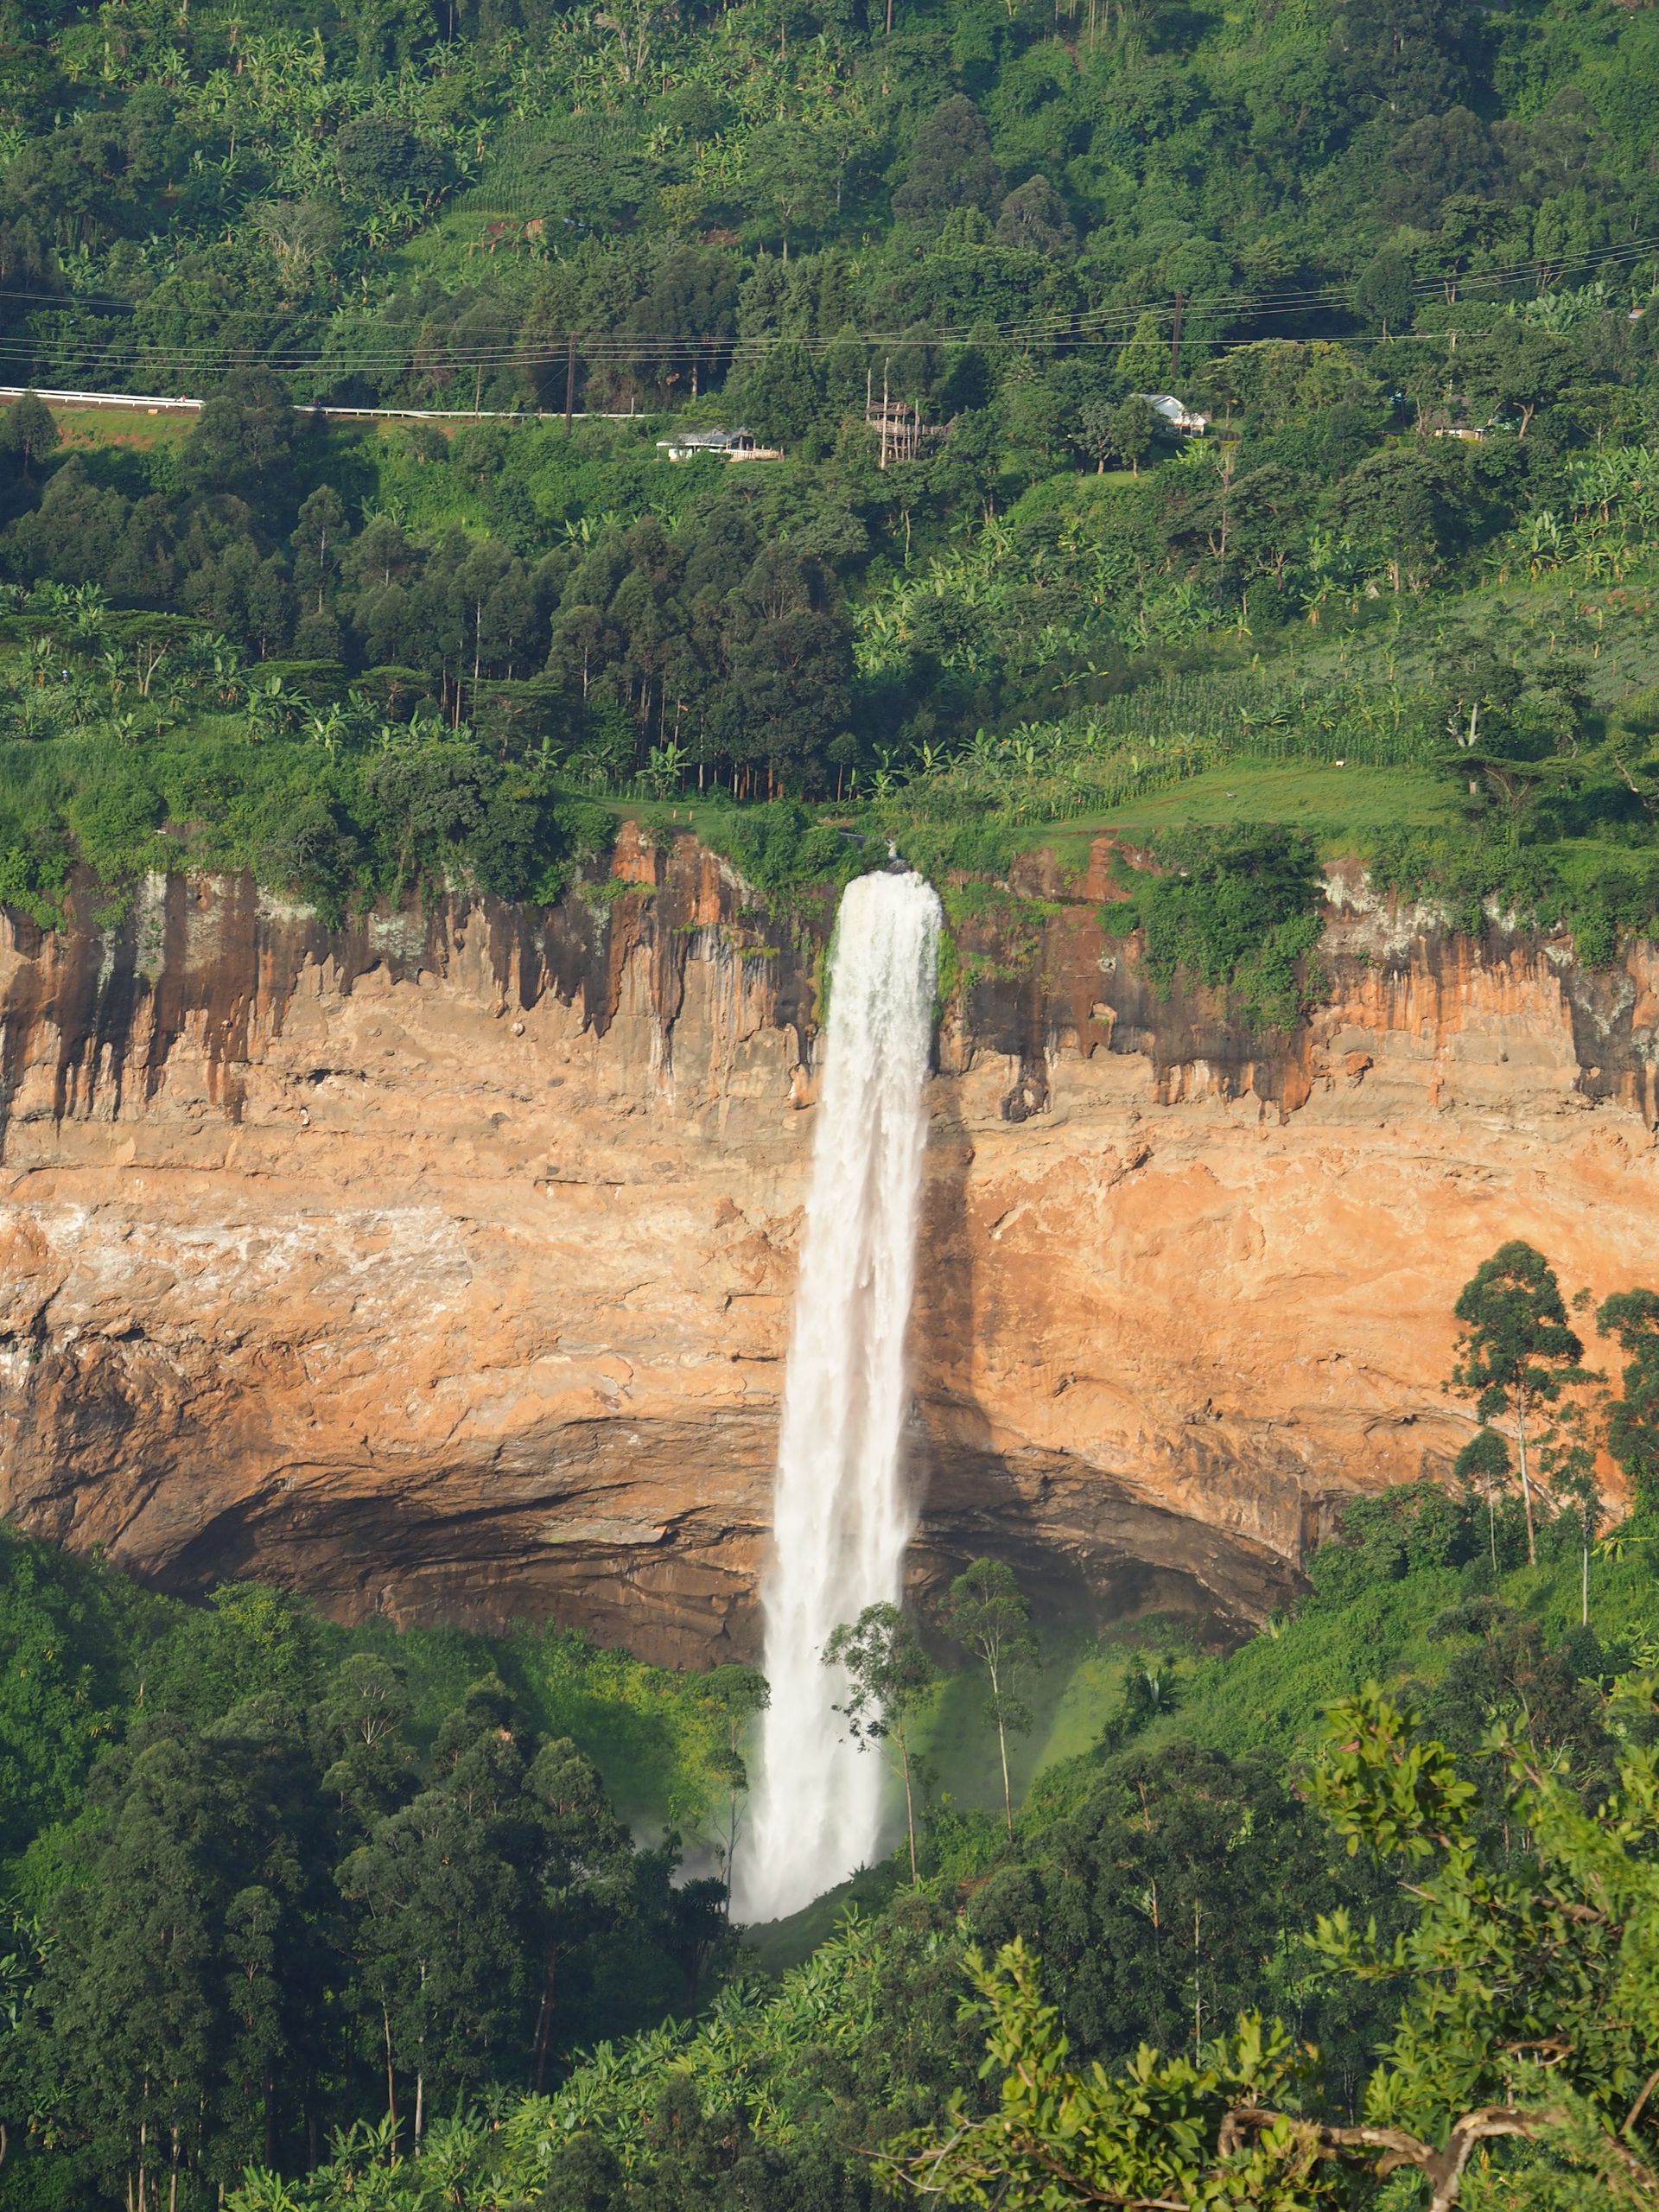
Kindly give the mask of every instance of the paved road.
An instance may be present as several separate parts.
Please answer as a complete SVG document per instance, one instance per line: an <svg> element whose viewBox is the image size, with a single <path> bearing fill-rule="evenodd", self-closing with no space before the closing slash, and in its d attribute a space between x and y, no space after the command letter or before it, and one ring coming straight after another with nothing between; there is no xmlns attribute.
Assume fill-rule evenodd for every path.
<svg viewBox="0 0 1659 2212"><path fill-rule="evenodd" d="M194 413L200 410L202 402L188 397L132 394L0 385L0 401L16 399L30 388L44 401L56 405L105 407L155 413ZM382 420L420 420L467 422L478 420L534 421L563 421L563 410L492 410L314 406L296 403L296 411L321 414L325 416ZM573 410L574 420L645 421L658 419L664 410L608 412Z"/></svg>

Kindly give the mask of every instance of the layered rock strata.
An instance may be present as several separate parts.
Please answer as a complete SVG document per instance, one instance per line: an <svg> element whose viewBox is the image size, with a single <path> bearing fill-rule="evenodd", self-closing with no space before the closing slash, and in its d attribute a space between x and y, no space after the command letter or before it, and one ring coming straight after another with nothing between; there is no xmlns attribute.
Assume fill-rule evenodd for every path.
<svg viewBox="0 0 1659 2212"><path fill-rule="evenodd" d="M0 969L0 1511L179 1590L252 1573L304 1587L339 1614L488 1622L556 1616L677 1664L750 1651L812 1115L815 982L829 906L766 913L726 865L686 836L664 851L627 834L612 880L543 912L458 898L332 930L232 879L157 880L114 926L5 925ZM1131 938L1107 930L1104 853L1074 882L1033 860L1020 890L957 932L961 991L941 1020L914 1363L913 1466L925 1500L918 1581L992 1549L1039 1579L1049 1601L1093 1615L1174 1605L1232 1619L1258 1615L1288 1592L1304 1549L1344 1492L1443 1470L1470 1426L1444 1394L1458 1285L1506 1236L1538 1243L1574 1289L1659 1282L1655 1147L1659 957L1640 947L1609 975L1580 971L1568 946L1493 928L1478 941L1334 884L1319 1013L1289 1036L1255 1037L1220 993L1157 995Z"/></svg>

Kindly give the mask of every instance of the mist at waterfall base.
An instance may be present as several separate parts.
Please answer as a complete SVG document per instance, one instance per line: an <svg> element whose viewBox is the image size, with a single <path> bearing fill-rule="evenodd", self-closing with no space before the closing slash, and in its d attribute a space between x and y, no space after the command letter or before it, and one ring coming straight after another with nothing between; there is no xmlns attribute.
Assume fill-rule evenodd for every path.
<svg viewBox="0 0 1659 2212"><path fill-rule="evenodd" d="M750 1922L785 1917L880 1853L887 1779L880 1747L849 1741L840 1713L847 1684L821 1660L832 1630L875 1601L897 1602L916 1513L904 1479L901 1449L907 1402L905 1341L914 1281L926 1120L925 1105L941 911L938 895L919 874L893 871L856 878L842 894L831 957L830 1005L806 1220L787 1368L775 1491L772 1554L763 1586L764 1662L772 1696L763 1723L748 1832L733 1867L738 1910Z"/></svg>

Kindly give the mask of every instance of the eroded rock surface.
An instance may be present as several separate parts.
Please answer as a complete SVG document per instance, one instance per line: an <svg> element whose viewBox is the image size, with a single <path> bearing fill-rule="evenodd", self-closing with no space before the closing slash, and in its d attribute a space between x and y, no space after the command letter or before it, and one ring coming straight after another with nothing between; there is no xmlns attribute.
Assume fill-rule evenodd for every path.
<svg viewBox="0 0 1659 2212"><path fill-rule="evenodd" d="M665 853L625 837L613 894L535 913L461 899L332 931L232 880L157 882L115 930L7 925L0 962L0 1510L177 1589L253 1572L308 1588L339 1613L485 1621L553 1615L691 1665L750 1649L812 1117L813 978L828 910L766 915L725 866L686 838ZM1046 899L1020 946L964 930L971 984L941 1026L915 1356L914 1465L926 1498L919 1580L991 1548L1042 1576L1054 1600L1095 1611L1173 1605L1248 1617L1285 1595L1305 1545L1344 1491L1442 1469L1469 1428L1443 1395L1457 1287L1499 1241L1523 1235L1594 1294L1659 1278L1654 1132L1657 957L1643 947L1611 975L1581 973L1567 946L1493 931L1479 943L1334 886L1325 1006L1290 1038L1253 1038L1218 994L1159 998L1128 941L1103 931L1104 858L1075 884L1034 861L1024 888Z"/></svg>

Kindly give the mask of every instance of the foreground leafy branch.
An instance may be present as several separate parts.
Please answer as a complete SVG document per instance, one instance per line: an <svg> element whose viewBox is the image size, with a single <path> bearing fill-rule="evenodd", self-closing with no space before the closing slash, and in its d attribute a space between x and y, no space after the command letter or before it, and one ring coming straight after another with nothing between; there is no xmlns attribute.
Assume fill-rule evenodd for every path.
<svg viewBox="0 0 1659 2212"><path fill-rule="evenodd" d="M1283 2026L1249 2015L1198 2063L1182 2056L1166 2059L1146 2045L1116 2075L1096 2064L1081 2073L1069 2067L1070 2044L1055 2007L1041 1998L1035 1961L1017 1938L989 1965L976 1952L968 1960L988 2035L982 2075L1003 2075L996 2109L976 2119L959 2094L939 2133L919 2133L893 2145L884 2163L917 2193L948 2202L1039 2209L1087 2203L1123 2208L1125 2212L1185 2212L1196 2205L1291 2208L1320 2201L1307 2190L1321 2148L1307 2124L1267 2104L1290 2083L1303 2060Z"/></svg>
<svg viewBox="0 0 1659 2212"><path fill-rule="evenodd" d="M1325 2119L1317 2050L1296 2047L1283 2024L1250 2014L1193 2058L1143 2049L1117 2073L1073 2068L1058 2009L1042 1999L1035 1961L1018 1941L969 1965L988 2037L982 2078L1001 2077L995 2108L980 2114L959 2094L942 2127L904 2138L887 2152L887 2170L920 2196L1024 2212L1101 2204L1128 2212L1298 2212L1351 2200L1346 2173L1421 2174L1430 2212L1452 2212L1475 2155L1504 2139L1535 2144L1597 2179L1614 2204L1659 2206L1653 2099L1659 2084L1659 1755L1647 1746L1625 1751L1613 1792L1594 1808L1528 1738L1495 1731L1490 1746L1505 1776L1504 1822L1491 1833L1476 1819L1477 1792L1442 1744L1423 1736L1412 1713L1373 1687L1338 1706L1311 1790L1350 1847L1402 1865L1416 1917L1389 1945L1339 1913L1322 1918L1310 1944L1338 1973L1403 1984L1402 2010L1351 2125ZM1505 1834L1530 1839L1526 1853L1512 1853Z"/></svg>

